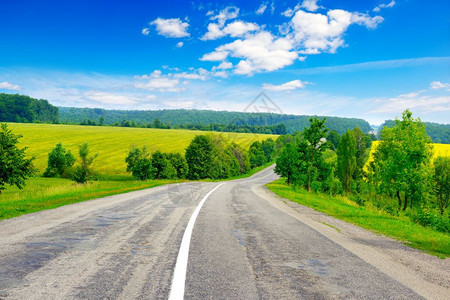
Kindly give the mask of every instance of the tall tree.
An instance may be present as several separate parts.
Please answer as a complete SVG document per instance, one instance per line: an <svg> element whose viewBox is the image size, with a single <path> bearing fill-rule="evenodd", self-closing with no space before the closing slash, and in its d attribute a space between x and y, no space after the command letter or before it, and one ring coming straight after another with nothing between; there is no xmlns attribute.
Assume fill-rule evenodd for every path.
<svg viewBox="0 0 450 300"><path fill-rule="evenodd" d="M437 202L441 215L443 214L445 209L449 206L450 202L450 157L445 157L439 156L434 161L434 172L433 176L435 195L436 193Z"/></svg>
<svg viewBox="0 0 450 300"><path fill-rule="evenodd" d="M15 185L21 190L25 184L25 180L34 174L35 170L32 162L34 158L27 159L25 152L27 148L18 148L17 145L22 135L16 135L10 130L8 128L6 124L1 124L0 127L0 194L5 188L5 184L9 184L10 186Z"/></svg>
<svg viewBox="0 0 450 300"><path fill-rule="evenodd" d="M136 146L132 145L128 154L125 160L127 164L127 172L131 172L134 177L140 180L146 180L150 178L154 172L152 167L150 155L145 146L141 148L137 148Z"/></svg>
<svg viewBox="0 0 450 300"><path fill-rule="evenodd" d="M396 119L395 124L392 128L383 127L381 134L382 140L378 146L374 153L374 170L379 173L376 177L381 181L380 187L388 193L394 193L398 200L398 209L401 209L403 194L403 210L406 209L409 199L411 207L414 202L422 201L426 192L430 188L432 147L430 138L425 131L425 124L418 119L412 118L412 114L409 110L405 110L402 115L402 120Z"/></svg>
<svg viewBox="0 0 450 300"><path fill-rule="evenodd" d="M357 169L357 163L356 159L357 147L355 136L352 132L346 131L342 136L339 142L337 150L337 167L338 175L342 183L343 188L346 194L351 193L352 178Z"/></svg>
<svg viewBox="0 0 450 300"><path fill-rule="evenodd" d="M311 182L315 172L317 173L319 166L320 157L327 147L326 138L325 140L328 130L329 129L325 126L326 118L321 120L317 118L309 118L310 126L307 128L305 128L302 134L306 143L306 150L308 154L308 160L307 158L308 168L308 177L307 190L310 191L311 189Z"/></svg>
<svg viewBox="0 0 450 300"><path fill-rule="evenodd" d="M198 135L194 137L194 138L186 149L186 153L185 155L189 170L188 171L188 178L193 180L202 179L210 177L210 169L212 165L213 157L213 148L211 144L211 137L204 135Z"/></svg>

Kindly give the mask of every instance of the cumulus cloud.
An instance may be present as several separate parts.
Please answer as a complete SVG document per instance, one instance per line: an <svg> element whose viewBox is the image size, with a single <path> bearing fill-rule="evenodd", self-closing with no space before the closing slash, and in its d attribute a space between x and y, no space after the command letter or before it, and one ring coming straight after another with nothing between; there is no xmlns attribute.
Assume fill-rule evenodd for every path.
<svg viewBox="0 0 450 300"><path fill-rule="evenodd" d="M317 0L304 0L300 7L304 8L309 11L313 12L317 10L322 7L317 5Z"/></svg>
<svg viewBox="0 0 450 300"><path fill-rule="evenodd" d="M256 14L261 15L266 11L268 4L267 6L267 2L262 2L264 3L261 3L260 7L256 10Z"/></svg>
<svg viewBox="0 0 450 300"><path fill-rule="evenodd" d="M155 70L149 75L135 76L136 79L140 79L141 81L134 84L135 88L143 89L151 91L157 90L161 92L178 92L184 90L178 87L179 83L180 83L178 79L173 78L169 78L168 76L162 74L161 70Z"/></svg>
<svg viewBox="0 0 450 300"><path fill-rule="evenodd" d="M293 80L280 85L266 84L268 83L263 84L263 89L267 90L276 91L281 91L294 90L298 88L304 88L306 84L310 84L307 82L303 82L300 80Z"/></svg>
<svg viewBox="0 0 450 300"><path fill-rule="evenodd" d="M326 15L318 13L311 13L300 10L296 12L290 23L293 30L292 34L292 38L298 47L303 48L299 53L308 54L318 54L322 52L326 52L335 53L338 48L344 45L343 35L351 24L355 24L364 25L369 28L375 28L379 23L383 21L383 18L378 16L372 17L366 14L358 13L353 13L343 10L338 9L334 10L329 10Z"/></svg>
<svg viewBox="0 0 450 300"><path fill-rule="evenodd" d="M187 37L190 35L187 31L189 24L186 22L181 21L179 18L165 19L161 18L157 18L157 19L151 22L150 25L155 25L157 30L158 34L168 37L174 38Z"/></svg>
<svg viewBox="0 0 450 300"><path fill-rule="evenodd" d="M256 72L267 71L273 71L292 64L294 60L298 58L298 54L292 50L292 45L289 40L282 38L278 38L266 31L261 31L242 39L238 39L231 43L225 44L216 48L213 52L203 55L202 60L218 61L223 60L229 56L241 59L234 70L235 74L242 74L251 75Z"/></svg>
<svg viewBox="0 0 450 300"><path fill-rule="evenodd" d="M450 83L444 83L440 81L433 81L432 83L431 81L430 88L433 89L442 89L444 88L449 89L450 87Z"/></svg>
<svg viewBox="0 0 450 300"><path fill-rule="evenodd" d="M246 22L242 21L235 21L222 28L221 28L219 24L213 23L208 24L208 30L202 38L201 36L201 40L214 40L228 35L232 37L239 37L243 36L247 33L256 31L260 29L259 25L255 23Z"/></svg>
<svg viewBox="0 0 450 300"><path fill-rule="evenodd" d="M0 82L0 89L13 90L19 90L22 88L19 86L11 83L4 81L6 82Z"/></svg>
<svg viewBox="0 0 450 300"><path fill-rule="evenodd" d="M386 4L381 4L374 8L373 10L374 12L378 12L383 8L390 8L392 7L397 3L393 0L390 3Z"/></svg>

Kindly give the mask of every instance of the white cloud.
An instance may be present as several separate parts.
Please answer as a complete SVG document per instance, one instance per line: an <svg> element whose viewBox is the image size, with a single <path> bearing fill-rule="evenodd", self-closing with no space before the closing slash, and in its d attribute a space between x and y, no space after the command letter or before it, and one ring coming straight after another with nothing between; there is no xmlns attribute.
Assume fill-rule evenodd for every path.
<svg viewBox="0 0 450 300"><path fill-rule="evenodd" d="M262 2L264 3L261 3L260 7L256 10L256 14L261 15L266 11L268 4L267 6L267 2Z"/></svg>
<svg viewBox="0 0 450 300"><path fill-rule="evenodd" d="M222 10L216 15L210 17L210 20L217 20L219 27L223 27L226 21L232 19L236 19L239 14L239 8L238 8L234 6L229 6ZM214 14L214 13L209 11L206 15L210 15Z"/></svg>
<svg viewBox="0 0 450 300"><path fill-rule="evenodd" d="M393 0L390 3L386 4L381 4L373 9L374 12L378 12L382 9L380 8L390 8L392 7L397 3Z"/></svg>
<svg viewBox="0 0 450 300"><path fill-rule="evenodd" d="M149 24L157 26L156 27L156 31L157 29L158 34L162 35L166 37L176 38L183 37L189 37L189 32L188 34L187 29L190 25L186 22L181 21L179 18L167 19L158 18Z"/></svg>
<svg viewBox="0 0 450 300"><path fill-rule="evenodd" d="M304 0L302 4L301 5L302 8L304 8L309 11L313 12L317 10L321 7L317 5L317 1L319 0Z"/></svg>
<svg viewBox="0 0 450 300"><path fill-rule="evenodd" d="M223 60L228 56L228 52L224 51L213 51L215 52L208 53L203 55L200 59L200 60L205 61L219 61Z"/></svg>
<svg viewBox="0 0 450 300"><path fill-rule="evenodd" d="M144 80L146 82L138 82L134 84L134 87L151 91L157 90L161 92L178 92L184 90L178 87L179 83L180 83L178 79L167 76L162 74L161 70L154 70L150 75L134 76L135 79Z"/></svg>
<svg viewBox="0 0 450 300"><path fill-rule="evenodd" d="M276 91L281 91L294 90L298 88L304 88L306 84L310 84L307 82L303 82L300 80L293 80L280 85L276 85L268 84L267 83L263 84L263 89L267 90Z"/></svg>
<svg viewBox="0 0 450 300"><path fill-rule="evenodd" d="M295 12L299 10L301 6L302 5L298 4L293 8L289 8L281 14L285 16L285 17L289 17L289 18L293 16Z"/></svg>
<svg viewBox="0 0 450 300"><path fill-rule="evenodd" d="M430 88L433 89L441 89L445 88L449 89L450 87L450 83L445 83L438 81L433 81L432 83L431 81Z"/></svg>
<svg viewBox="0 0 450 300"><path fill-rule="evenodd" d="M0 82L0 89L13 90L19 90L22 88L19 86L11 83L4 81L6 82Z"/></svg>
<svg viewBox="0 0 450 300"><path fill-rule="evenodd" d="M233 68L233 64L230 62L225 61L223 62L216 67L212 68L215 69L229 69Z"/></svg>
<svg viewBox="0 0 450 300"><path fill-rule="evenodd" d="M180 43L179 41L176 45L177 48L179 48L183 47L184 43L180 41Z"/></svg>
<svg viewBox="0 0 450 300"><path fill-rule="evenodd" d="M232 37L240 37L245 35L246 33L256 31L260 29L259 25L255 23L251 23L242 21L235 21L225 26L222 30L218 24L212 23L208 24L208 31L200 40L214 40L222 37L228 35Z"/></svg>
<svg viewBox="0 0 450 300"><path fill-rule="evenodd" d="M150 28L143 28L141 32L143 35L148 35L150 30L148 29Z"/></svg>
<svg viewBox="0 0 450 300"><path fill-rule="evenodd" d="M406 109L411 109L418 115L432 113L450 111L450 96L439 96L421 95L420 96L421 92L417 92L396 96L398 97L387 98L383 98L375 99L374 102L377 106L377 107L368 113L395 113L399 114Z"/></svg>
<svg viewBox="0 0 450 300"><path fill-rule="evenodd" d="M84 100L97 102L101 104L114 105L125 105L134 104L137 102L136 101L129 97L124 95L109 93L104 92L100 91L91 90L83 93L82 97Z"/></svg>
<svg viewBox="0 0 450 300"><path fill-rule="evenodd" d="M172 75L175 78L184 79L197 80L201 80L203 81L208 79L209 73L210 72L205 69L201 68L192 71L191 73L187 72L176 73Z"/></svg>
<svg viewBox="0 0 450 300"><path fill-rule="evenodd" d="M318 13L309 13L301 10L297 11L292 19L290 24L293 29L292 37L297 47L301 48L300 53L307 54L318 54L322 52L336 53L337 48L344 46L343 34L351 24L355 24L364 25L370 28L375 28L379 23L383 21L383 17L371 17L366 14L357 13L353 13L343 10L338 9L336 10L329 10L326 15Z"/></svg>
<svg viewBox="0 0 450 300"><path fill-rule="evenodd" d="M231 43L225 44L216 48L213 52L203 55L202 60L220 61L229 56L241 59L236 66L235 73L242 74L251 75L256 72L267 71L273 71L284 67L293 63L294 60L298 58L298 54L292 50L292 45L289 40L282 38L278 38L274 36L269 32L265 31L261 31L253 35L248 36L244 39L238 39Z"/></svg>

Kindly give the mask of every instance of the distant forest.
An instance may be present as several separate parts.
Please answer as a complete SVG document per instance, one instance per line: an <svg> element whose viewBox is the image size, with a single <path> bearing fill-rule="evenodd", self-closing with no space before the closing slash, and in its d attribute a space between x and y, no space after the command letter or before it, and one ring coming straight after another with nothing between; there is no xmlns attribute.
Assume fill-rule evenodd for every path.
<svg viewBox="0 0 450 300"><path fill-rule="evenodd" d="M38 100L24 95L0 93L0 122L45 123L58 123L103 126L108 125L126 127L174 128L209 131L232 132L246 132L272 134L282 134L300 131L309 126L309 116L305 116L265 113L253 113L203 110L189 110L185 109L145 111L133 110L108 110L96 108L80 108L58 107L52 105L46 100L42 99ZM369 123L362 119L353 118L327 117L326 125L331 130L335 130L341 134L358 126L365 134L372 130ZM435 143L450 144L450 124L425 123L427 132ZM392 127L395 121L389 120L380 126L380 130L384 126ZM326 116L316 116L321 119Z"/></svg>
<svg viewBox="0 0 450 300"><path fill-rule="evenodd" d="M433 141L433 142L437 143L450 144L450 124L440 124L436 123L424 122L426 126L426 131ZM392 127L395 125L395 121L391 120L387 120L380 126L380 130L384 127Z"/></svg>
<svg viewBox="0 0 450 300"><path fill-rule="evenodd" d="M0 121L5 122L34 123L57 123L59 120L59 112L58 108L52 105L46 100L40 99L42 100L35 99L24 95L0 93Z"/></svg>
<svg viewBox="0 0 450 300"><path fill-rule="evenodd" d="M202 126L211 126L212 131L215 127L225 128L231 131L236 125L238 129L249 128L253 126L276 126L282 124L285 126L288 133L299 131L308 126L310 116L305 116L265 113L254 113L219 111L177 109L173 110L138 111L139 110L113 110L82 108L72 108L60 107L60 121L63 123L81 123L90 120L110 125L116 123L120 125L123 121L133 122L138 125L144 125L157 119L164 124L170 124L171 128L185 128L202 130ZM340 134L355 127L359 127L363 132L368 133L371 129L369 123L365 120L353 118L327 117L327 127L331 130L335 130ZM326 116L317 116L323 118Z"/></svg>

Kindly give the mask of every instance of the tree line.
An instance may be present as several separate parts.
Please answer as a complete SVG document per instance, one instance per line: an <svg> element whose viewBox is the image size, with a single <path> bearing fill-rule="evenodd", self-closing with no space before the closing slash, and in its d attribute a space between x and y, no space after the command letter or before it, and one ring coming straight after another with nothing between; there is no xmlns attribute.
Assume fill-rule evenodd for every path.
<svg viewBox="0 0 450 300"><path fill-rule="evenodd" d="M406 109L401 120L395 119L395 126L382 128L381 140L373 153L373 160L367 164L373 137L363 133L358 127L347 131L339 137L330 133L325 124L327 119L310 118L310 126L301 132L290 137L290 141L283 146L276 162L275 172L286 178L286 182L296 188L301 188L311 192L324 193L334 196L345 195L361 206L370 205L393 215L405 214L417 223L449 233L448 208L450 200L450 157L438 157L433 161L433 147L425 129L425 124L418 119L412 118L412 113Z"/></svg>
<svg viewBox="0 0 450 300"><path fill-rule="evenodd" d="M55 123L59 122L59 109L51 104L46 100L42 99L38 100L24 95L0 93L0 122L38 123Z"/></svg>

